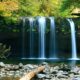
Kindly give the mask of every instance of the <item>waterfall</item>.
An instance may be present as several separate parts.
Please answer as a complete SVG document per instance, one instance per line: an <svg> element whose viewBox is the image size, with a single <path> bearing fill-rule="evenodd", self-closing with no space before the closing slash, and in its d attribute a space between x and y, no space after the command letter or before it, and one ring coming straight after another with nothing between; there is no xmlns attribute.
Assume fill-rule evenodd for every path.
<svg viewBox="0 0 80 80"><path fill-rule="evenodd" d="M50 54L49 52L50 56L49 58L54 59L56 59L56 45L55 32L55 22L53 17L49 17L50 21Z"/></svg>
<svg viewBox="0 0 80 80"><path fill-rule="evenodd" d="M21 42L22 46L22 50L21 48L22 52L22 59L26 59L26 56L27 58L32 59L36 59L33 57L37 54L34 54L35 51L33 50L35 49L34 46L35 46L34 39L34 33L33 32L34 26L37 26L33 24L35 23L34 22L37 20L33 20L35 19L31 17L27 19L29 20L26 20L26 18L27 17L23 17L22 20L23 25L22 23L22 30L21 28L22 32L21 35L22 33L22 44ZM39 36L39 44L38 42L39 47L39 51L37 59L47 59L46 57L47 53L45 53L46 43L45 45L46 35L45 37L46 33L46 18L44 17L38 17L37 22L38 22L38 27L39 31L38 29L39 33L38 32ZM49 45L48 49L49 47L49 58L48 59L58 59L56 53L57 53L56 50L56 37L55 26L55 22L54 17L49 17L50 23L50 39L49 37L50 40ZM71 40L72 50L72 54L71 59L73 60L77 60L78 58L77 57L76 42L75 27L75 25L72 19L67 19L68 23L69 22L71 30ZM26 21L28 21L30 22L28 23L30 28L28 29L30 29L29 32L30 35L28 37L30 42L29 45L29 52L26 51L26 50L25 46L26 48L25 41L26 43L25 34L26 32L25 31L26 27L25 26L27 25ZM29 56L30 57L27 57L26 54L28 54L29 53Z"/></svg>
<svg viewBox="0 0 80 80"><path fill-rule="evenodd" d="M29 18L30 31L30 58L33 58L33 49L34 47L33 43L34 37L33 32L34 22L34 18Z"/></svg>
<svg viewBox="0 0 80 80"><path fill-rule="evenodd" d="M38 17L39 29L39 58L45 59L45 33L46 21L45 17L40 17L39 19Z"/></svg>
<svg viewBox="0 0 80 80"><path fill-rule="evenodd" d="M25 59L26 58L25 51L25 30L26 18L23 17L22 20L22 25L23 23L22 28L22 59Z"/></svg>
<svg viewBox="0 0 80 80"><path fill-rule="evenodd" d="M77 53L76 46L76 42L75 29L75 25L72 19L67 19L70 24L71 32L71 36L72 48L72 55L71 59L76 60L77 58Z"/></svg>

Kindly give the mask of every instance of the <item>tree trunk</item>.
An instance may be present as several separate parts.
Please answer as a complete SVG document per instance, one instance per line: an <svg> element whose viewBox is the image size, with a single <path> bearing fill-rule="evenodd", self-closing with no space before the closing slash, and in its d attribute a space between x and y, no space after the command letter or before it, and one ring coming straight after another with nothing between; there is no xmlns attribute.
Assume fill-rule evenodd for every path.
<svg viewBox="0 0 80 80"><path fill-rule="evenodd" d="M46 67L42 66L40 67L39 67L36 69L30 72L23 76L20 80L30 80L38 73L44 70L45 68Z"/></svg>

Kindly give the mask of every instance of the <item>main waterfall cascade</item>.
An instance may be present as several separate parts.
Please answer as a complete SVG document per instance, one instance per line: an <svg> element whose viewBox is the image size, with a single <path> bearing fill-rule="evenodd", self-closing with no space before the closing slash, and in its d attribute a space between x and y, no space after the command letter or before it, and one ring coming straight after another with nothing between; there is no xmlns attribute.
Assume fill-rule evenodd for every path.
<svg viewBox="0 0 80 80"><path fill-rule="evenodd" d="M47 19L46 17L38 17L37 19L32 17L28 17L28 18L22 18L23 23L22 28L22 59L59 59L58 54L56 50L57 50L56 43L57 43L56 40L56 26L54 17L48 17L48 21L49 19L50 23L47 23ZM67 19L68 23L69 21L71 32L71 38L72 50L72 54L71 52L72 56L71 59L75 60L79 59L77 57L76 42L75 29L75 25L72 19ZM26 20L27 19L27 20L29 23L28 22L29 30L29 48L27 47L29 51L29 53L27 53L25 49L26 49L25 45L26 41L25 38L25 34L26 32L25 27L27 27ZM47 46L49 49L48 57L46 57L47 54L46 53L46 37L48 37L50 38L47 38L48 39L51 39L47 41L49 41L49 46ZM36 34L38 34L37 39L39 41L35 41L35 37L37 36L34 36L35 31L34 33L33 29L34 31L34 27L37 27L38 31L37 29L38 33ZM46 34L46 32L47 24L49 24L50 29L49 33L51 34L48 36ZM37 47L38 50L36 51L39 52L34 54L35 50L34 46L35 44L39 44L37 45L38 49ZM29 56L26 56L26 54L29 54ZM34 56L37 54L37 57ZM39 25L36 25L37 23ZM34 24L35 22L36 24Z"/></svg>
<svg viewBox="0 0 80 80"><path fill-rule="evenodd" d="M39 31L39 58L45 59L46 58L45 55L45 34L46 30L45 32L46 24L46 18L45 17L41 17L38 19L39 29L38 27Z"/></svg>
<svg viewBox="0 0 80 80"><path fill-rule="evenodd" d="M76 44L76 40L75 31L75 25L72 19L67 19L70 24L71 32L71 38L72 50L72 55L71 59L73 60L77 60L78 59L77 56Z"/></svg>

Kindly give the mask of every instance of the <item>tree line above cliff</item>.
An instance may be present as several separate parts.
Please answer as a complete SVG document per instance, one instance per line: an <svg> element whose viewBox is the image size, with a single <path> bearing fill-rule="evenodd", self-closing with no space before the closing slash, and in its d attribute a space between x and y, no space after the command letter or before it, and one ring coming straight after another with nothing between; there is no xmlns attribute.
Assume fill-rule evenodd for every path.
<svg viewBox="0 0 80 80"><path fill-rule="evenodd" d="M72 11L76 8L80 8L80 3L79 5L80 1L80 0L0 0L0 16L8 17L17 18L21 16L48 16L63 17L70 17L72 13Z"/></svg>

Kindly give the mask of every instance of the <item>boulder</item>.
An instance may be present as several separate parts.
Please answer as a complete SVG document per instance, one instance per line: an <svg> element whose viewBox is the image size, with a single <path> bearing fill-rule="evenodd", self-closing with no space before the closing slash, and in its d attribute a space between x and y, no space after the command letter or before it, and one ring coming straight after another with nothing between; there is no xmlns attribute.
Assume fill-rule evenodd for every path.
<svg viewBox="0 0 80 80"><path fill-rule="evenodd" d="M5 64L2 62L0 62L0 67L5 67Z"/></svg>

